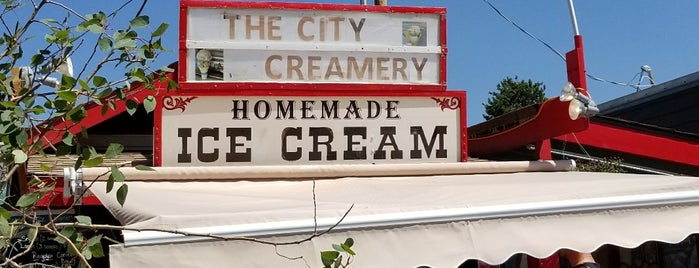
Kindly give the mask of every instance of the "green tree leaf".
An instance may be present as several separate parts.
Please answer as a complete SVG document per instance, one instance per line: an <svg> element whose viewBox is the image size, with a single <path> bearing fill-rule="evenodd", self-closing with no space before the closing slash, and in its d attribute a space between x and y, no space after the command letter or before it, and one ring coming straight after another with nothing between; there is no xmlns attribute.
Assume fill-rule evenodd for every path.
<svg viewBox="0 0 699 268"><path fill-rule="evenodd" d="M153 37L158 37L162 35L165 32L169 25L166 23L161 23L157 29L150 35Z"/></svg>
<svg viewBox="0 0 699 268"><path fill-rule="evenodd" d="M130 26L135 29L137 29L145 27L149 24L149 17L147 16L142 15L135 18L130 21Z"/></svg>
<svg viewBox="0 0 699 268"><path fill-rule="evenodd" d="M340 245L344 252L346 252L351 255L353 256L357 254L350 248L351 247L346 245L348 244L344 244L344 243Z"/></svg>
<svg viewBox="0 0 699 268"><path fill-rule="evenodd" d="M87 111L86 111L84 106L79 106L73 109L72 109L66 113L66 117L71 121L77 123L78 123L84 119L87 115Z"/></svg>
<svg viewBox="0 0 699 268"><path fill-rule="evenodd" d="M124 146L120 144L116 143L110 143L105 153L105 158L110 159L117 157L124 149Z"/></svg>
<svg viewBox="0 0 699 268"><path fill-rule="evenodd" d="M61 84L60 89L63 90L71 90L75 87L76 83L77 82L75 78L69 76L63 75L61 77Z"/></svg>
<svg viewBox="0 0 699 268"><path fill-rule="evenodd" d="M154 171L156 170L152 167L143 165L137 165L134 167L136 170L145 171Z"/></svg>
<svg viewBox="0 0 699 268"><path fill-rule="evenodd" d="M27 155L24 151L20 150L14 150L12 151L13 159L14 163L19 164L26 162L28 160L28 156Z"/></svg>
<svg viewBox="0 0 699 268"><path fill-rule="evenodd" d="M127 184L122 184L117 191L116 195L118 203L122 206L124 205L128 192L128 188Z"/></svg>
<svg viewBox="0 0 699 268"><path fill-rule="evenodd" d="M112 41L107 37L103 37L98 40L98 45L101 51L104 51L102 52L109 50L112 46Z"/></svg>
<svg viewBox="0 0 699 268"><path fill-rule="evenodd" d="M115 181L115 179L110 175L108 179L107 178L106 186L105 191L106 189L106 193L110 193L113 189Z"/></svg>
<svg viewBox="0 0 699 268"><path fill-rule="evenodd" d="M92 224L92 221L90 217L88 216L79 215L75 217L78 223L80 223L90 225Z"/></svg>
<svg viewBox="0 0 699 268"><path fill-rule="evenodd" d="M39 192L30 192L26 194L25 194L20 197L16 203L16 206L22 208L27 208L33 206L39 201L42 196L43 195Z"/></svg>
<svg viewBox="0 0 699 268"><path fill-rule="evenodd" d="M333 249L334 249L339 252L345 252L345 250L340 245L336 244L332 244Z"/></svg>
<svg viewBox="0 0 699 268"><path fill-rule="evenodd" d="M343 256L341 255L335 260L333 268L340 268L342 264Z"/></svg>
<svg viewBox="0 0 699 268"><path fill-rule="evenodd" d="M104 158L101 156L97 156L84 161L83 164L86 167L96 167L100 165L104 162Z"/></svg>
<svg viewBox="0 0 699 268"><path fill-rule="evenodd" d="M321 251L321 260L324 266L328 266L332 265L335 260L340 254L339 252L335 251Z"/></svg>
<svg viewBox="0 0 699 268"><path fill-rule="evenodd" d="M59 91L57 92L57 96L66 101L70 103L72 103L76 101L77 99L77 93L73 91L69 90L64 90L66 91Z"/></svg>
<svg viewBox="0 0 699 268"><path fill-rule="evenodd" d="M111 177L117 182L121 182L125 181L125 177L123 173L116 167L111 167L110 172L110 177Z"/></svg>
<svg viewBox="0 0 699 268"><path fill-rule="evenodd" d="M147 113L149 113L155 110L156 104L156 100L154 96L146 96L148 97L144 98L143 104L145 109Z"/></svg>
<svg viewBox="0 0 699 268"><path fill-rule="evenodd" d="M95 76L92 81L94 86L97 87L101 87L107 84L107 79L101 76Z"/></svg>
<svg viewBox="0 0 699 268"><path fill-rule="evenodd" d="M44 55L40 54L36 54L32 56L30 64L32 66L37 66L45 62L46 59L45 59Z"/></svg>
<svg viewBox="0 0 699 268"><path fill-rule="evenodd" d="M131 99L127 99L125 104L126 104L127 113L130 115L131 115L135 114L138 107L138 103Z"/></svg>
<svg viewBox="0 0 699 268"><path fill-rule="evenodd" d="M0 235L2 235L4 237L10 237L11 235L11 228L7 219L7 218L0 217Z"/></svg>
<svg viewBox="0 0 699 268"><path fill-rule="evenodd" d="M87 242L88 249L92 257L97 257L95 258L103 257L105 256L102 248L101 239L102 239L102 235L98 235L90 238Z"/></svg>
<svg viewBox="0 0 699 268"><path fill-rule="evenodd" d="M60 234L64 236L70 240L73 241L77 238L77 231L72 227L67 227L60 230ZM62 238L58 236L54 239L54 240L62 244L65 244L67 241Z"/></svg>
<svg viewBox="0 0 699 268"><path fill-rule="evenodd" d="M347 246L348 247L352 247L354 245L354 241L353 238L347 238L343 244Z"/></svg>
<svg viewBox="0 0 699 268"><path fill-rule="evenodd" d="M30 241L35 241L36 238L38 233L38 227L39 223L35 222L36 223L31 224L31 226L27 232L27 237L28 237Z"/></svg>
<svg viewBox="0 0 699 268"><path fill-rule="evenodd" d="M11 213L4 208L0 207L0 218L8 219L8 221L11 217L12 216Z"/></svg>
<svg viewBox="0 0 699 268"><path fill-rule="evenodd" d="M129 48L131 49L136 48L137 44L135 40L131 37L121 35L120 38L119 38L115 40L114 48L117 49ZM115 37L116 38L116 34Z"/></svg>

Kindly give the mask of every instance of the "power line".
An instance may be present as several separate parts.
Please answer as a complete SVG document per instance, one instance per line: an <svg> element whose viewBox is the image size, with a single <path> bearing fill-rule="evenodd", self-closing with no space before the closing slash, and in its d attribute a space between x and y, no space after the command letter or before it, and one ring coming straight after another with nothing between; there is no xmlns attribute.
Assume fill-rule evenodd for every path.
<svg viewBox="0 0 699 268"><path fill-rule="evenodd" d="M545 46L551 51L564 61L566 60L564 55L546 42L530 33L525 29L509 18L496 7L491 3L487 0L482 0L486 3L500 16L528 36L533 39L539 42ZM589 74L586 70L586 76L592 79L597 81L604 82L620 86L626 86L638 89L638 85L634 85L629 83L622 83L608 80Z"/></svg>
<svg viewBox="0 0 699 268"><path fill-rule="evenodd" d="M482 0L485 2L496 12L504 19L511 23L514 26L524 33L528 36L538 41L542 44L548 48L554 53L558 55L561 59L565 61L565 57L558 51L551 46L549 44L533 35L503 14L500 10L493 5L487 0Z"/></svg>

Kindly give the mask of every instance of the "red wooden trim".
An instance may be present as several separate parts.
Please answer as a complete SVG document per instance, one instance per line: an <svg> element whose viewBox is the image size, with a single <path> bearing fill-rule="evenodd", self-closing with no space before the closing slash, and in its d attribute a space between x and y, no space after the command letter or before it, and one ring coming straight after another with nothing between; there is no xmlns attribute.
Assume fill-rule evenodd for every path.
<svg viewBox="0 0 699 268"><path fill-rule="evenodd" d="M551 141L550 139L546 139L535 143L535 149L539 160L552 160L551 145Z"/></svg>
<svg viewBox="0 0 699 268"><path fill-rule="evenodd" d="M440 45L442 49L440 61L440 79L446 91L447 75L447 55L448 51L447 44L447 32L446 13L446 9L445 12L441 14L440 19L441 28L440 37Z"/></svg>
<svg viewBox="0 0 699 268"><path fill-rule="evenodd" d="M56 187L53 191L49 192L37 202L37 207L49 207L53 209L67 208L73 205L74 201L72 197L68 198L64 198L62 195L63 187ZM81 201L81 205L86 206L98 206L103 205L96 196L84 196Z"/></svg>
<svg viewBox="0 0 699 268"><path fill-rule="evenodd" d="M461 116L460 120L461 124L461 161L466 161L468 154L468 142L466 118L466 91L461 91L419 92L376 91L348 92L308 91L297 91L293 92L274 90L249 90L227 91L213 91L200 92L194 95L189 92L184 92L177 90L158 95L154 126L154 166L162 166L162 107L163 98L170 96L288 96L292 97L315 96L340 97L347 96L366 97L377 96L418 97L432 97L436 96L445 97L454 97L459 98L460 102Z"/></svg>
<svg viewBox="0 0 699 268"><path fill-rule="evenodd" d="M445 91L447 82L446 78L447 72L446 54L447 54L446 8L440 7L411 7L389 6L334 4L291 3L277 2L234 2L212 1L181 0L180 4L179 33L179 72L178 81L182 90L198 89L208 89L212 87L263 89L299 89L308 87L311 83L303 83L245 82L241 83L237 82L215 83L208 82L194 83L187 81L187 24L187 11L189 7L205 8L265 9L300 10L345 11L388 13L403 13L436 14L440 15L440 45L442 49L439 64L440 80L438 84L426 85L413 84L397 85L405 90ZM363 90L380 90L387 86L397 86L393 84L371 84L349 83L323 83L329 88L341 90L353 90L359 88Z"/></svg>
<svg viewBox="0 0 699 268"><path fill-rule="evenodd" d="M115 109L107 109L105 114L102 114L102 105L91 103L87 105L86 109L87 115L81 122L75 123L68 121L48 121L49 127L44 126L39 126L42 132L45 131L45 136L41 139L42 145L42 149L60 142L66 130L74 135L80 133L83 127L89 128L114 117L126 111L126 102L117 99L114 93L107 99L115 99ZM146 89L141 83L134 83L133 88L126 93L126 99L130 99L140 104L144 98L150 95L153 95L158 91ZM159 76L155 75L155 87L167 87L167 84L163 84L157 80ZM41 133L38 133L30 138L30 142L33 142L40 137ZM165 75L170 79L174 79L174 74L169 73Z"/></svg>
<svg viewBox="0 0 699 268"><path fill-rule="evenodd" d="M177 80L180 85L182 82L186 81L187 73L186 65L187 57L186 39L187 33L188 22L187 17L187 6L185 6L184 2L181 2L180 8L179 27L179 52L178 71L179 75Z"/></svg>
<svg viewBox="0 0 699 268"><path fill-rule="evenodd" d="M586 129L588 125L589 119L585 118L581 118L577 120L570 120L568 113L569 102L562 102L556 97L550 99L543 103L535 117L512 128L489 136L468 139L469 147L469 155L474 156L484 156L496 154L517 148L532 143L558 136L567 133L576 132Z"/></svg>
<svg viewBox="0 0 699 268"><path fill-rule="evenodd" d="M583 40L581 35L576 35L574 38L575 48L567 53L566 52L566 57L567 75L569 81L577 88L582 88L582 93L588 96L587 88L585 67L583 47Z"/></svg>
<svg viewBox="0 0 699 268"><path fill-rule="evenodd" d="M440 7L416 7L394 6L361 5L345 4L326 4L304 3L267 2L211 1L185 0L181 0L181 6L186 7L211 8L225 8L248 9L286 9L309 10L347 11L370 12L397 13L423 13L427 14L431 13L440 14L446 13L446 8Z"/></svg>
<svg viewBox="0 0 699 268"><path fill-rule="evenodd" d="M462 162L466 162L468 159L468 139L467 116L467 109L466 105L467 99L467 95L466 91L463 91L463 96L462 100L461 107L460 106L462 112L461 125L462 126L461 131L461 150L462 154L461 156Z"/></svg>
<svg viewBox="0 0 699 268"><path fill-rule="evenodd" d="M346 92L348 91L330 91L318 89L310 89L294 91L270 89L263 90L259 89L253 89L247 90L243 89L233 90L219 90L213 89L206 91L188 91L176 90L165 93L160 97L169 96L325 96L329 97L344 96L351 96L364 97L377 96L420 97L442 96L455 97L460 97L465 95L465 91L458 90L440 91L410 91L392 90L394 86L390 86L378 91L373 91L367 90Z"/></svg>
<svg viewBox="0 0 699 268"><path fill-rule="evenodd" d="M75 123L68 121L58 121L52 124L51 125L44 136L41 140L43 148L59 143L62 139L63 135L67 131L74 135L80 133L83 127L89 128L114 117L126 111L125 101L115 101L115 110L107 109L106 114L101 114L102 106L96 105L91 105L86 108L87 114L85 118L80 123ZM127 98L135 101L140 104L145 97L152 94L152 91L140 87L139 89L130 91ZM37 134L32 140L33 141L41 135Z"/></svg>
<svg viewBox="0 0 699 268"><path fill-rule="evenodd" d="M446 84L423 85L407 84L379 84L323 83L297 83L251 82L242 83L232 82L214 83L206 82L179 82L179 91L187 91L188 94L197 95L204 92L212 91L218 91L222 94L233 91L242 90L317 90L326 94L330 91L359 91L374 90L383 91L387 90L396 91L446 91ZM446 72L442 75L446 77Z"/></svg>
<svg viewBox="0 0 699 268"><path fill-rule="evenodd" d="M162 100L163 96L167 93L161 90L160 89L159 96L161 96L157 98L156 108L154 112L153 142L153 166L161 166L162 164L161 151L162 153L162 111L163 107ZM176 91L170 92L172 93Z"/></svg>
<svg viewBox="0 0 699 268"><path fill-rule="evenodd" d="M575 136L569 134L557 137L554 139L576 144L579 141L582 145L589 146L641 156L656 159L688 165L699 166L699 143L682 139L659 135L647 132L615 126L603 123L592 121L589 127L586 131L575 133Z"/></svg>

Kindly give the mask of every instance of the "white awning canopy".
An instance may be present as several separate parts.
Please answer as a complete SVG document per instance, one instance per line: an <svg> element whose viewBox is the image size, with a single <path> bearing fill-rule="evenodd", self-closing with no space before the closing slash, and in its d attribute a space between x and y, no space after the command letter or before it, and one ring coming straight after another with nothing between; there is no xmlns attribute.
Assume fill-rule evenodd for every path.
<svg viewBox="0 0 699 268"><path fill-rule="evenodd" d="M332 250L331 244L343 242L349 236L355 240L355 267L416 267L420 265L435 267L455 267L467 259L477 259L490 263L501 263L517 252L545 258L563 247L589 253L605 243L632 248L648 240L676 242L699 230L699 178L674 176L565 172L516 172L510 173L401 176L349 177L327 179L265 180L247 180L231 175L233 181L130 181L126 204L123 208L116 202L114 193L106 194L104 183L97 183L91 190L122 224L130 228L173 230L230 237L251 237L272 242L289 242L307 238L317 228L318 233L334 225L353 204L348 216L331 232L301 244L275 247L253 242L232 240L220 241L168 233L124 231L125 244L110 247L111 267L171 266L184 267L226 267L307 267L321 267L319 251ZM506 166L519 163L469 164L475 167L482 165ZM565 163L547 162L561 170ZM334 169L324 165L325 172ZM538 166L542 162L528 162Z"/></svg>

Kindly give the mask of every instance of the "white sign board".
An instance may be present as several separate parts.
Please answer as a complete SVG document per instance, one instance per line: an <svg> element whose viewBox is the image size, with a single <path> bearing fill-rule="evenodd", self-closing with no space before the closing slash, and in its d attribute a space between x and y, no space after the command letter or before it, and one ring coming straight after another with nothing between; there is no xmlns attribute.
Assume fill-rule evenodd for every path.
<svg viewBox="0 0 699 268"><path fill-rule="evenodd" d="M445 82L440 69L444 66L442 30L443 14L431 13L365 12L338 10L292 9L221 8L188 7L186 14L185 54L180 57L186 59L186 82L285 82L308 83L353 83L439 85Z"/></svg>
<svg viewBox="0 0 699 268"><path fill-rule="evenodd" d="M162 103L160 127L155 130L160 136L160 158L163 166L275 165L430 162L461 162L463 123L463 94L451 93L435 93L435 97L411 96L361 96L357 97L301 96L164 96Z"/></svg>

